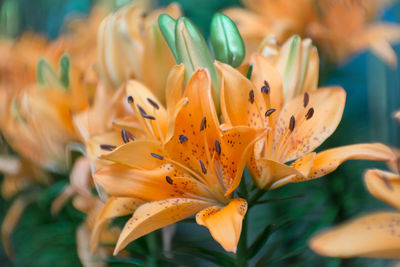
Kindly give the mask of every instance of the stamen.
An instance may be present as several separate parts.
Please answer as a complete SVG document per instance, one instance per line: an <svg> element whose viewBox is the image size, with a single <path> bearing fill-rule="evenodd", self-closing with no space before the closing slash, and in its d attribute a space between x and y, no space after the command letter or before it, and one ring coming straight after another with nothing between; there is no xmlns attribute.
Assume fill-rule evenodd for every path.
<svg viewBox="0 0 400 267"><path fill-rule="evenodd" d="M200 129L200 131L203 131L206 127L206 117L204 117L201 122Z"/></svg>
<svg viewBox="0 0 400 267"><path fill-rule="evenodd" d="M277 110L272 108L270 109L268 109L265 113L265 117L268 117L269 116Z"/></svg>
<svg viewBox="0 0 400 267"><path fill-rule="evenodd" d="M307 106L309 102L309 95L306 91L304 94L303 105L304 103L304 108L307 107Z"/></svg>
<svg viewBox="0 0 400 267"><path fill-rule="evenodd" d="M221 153L221 148L220 144L218 140L215 140L215 150L218 155L222 154Z"/></svg>
<svg viewBox="0 0 400 267"><path fill-rule="evenodd" d="M312 106L308 111L305 116L306 120L307 120L311 119L314 113L314 110Z"/></svg>
<svg viewBox="0 0 400 267"><path fill-rule="evenodd" d="M107 144L100 144L100 148L103 150L112 151L116 148L116 146Z"/></svg>
<svg viewBox="0 0 400 267"><path fill-rule="evenodd" d="M179 134L179 140L181 144L182 144L187 141L188 141L188 137L185 136L181 134L180 136Z"/></svg>
<svg viewBox="0 0 400 267"><path fill-rule="evenodd" d="M127 100L129 104L130 103L133 103L134 101L133 97L132 96L128 96Z"/></svg>
<svg viewBox="0 0 400 267"><path fill-rule="evenodd" d="M147 100L152 106L158 110L159 109L159 105L153 100L149 98L147 98Z"/></svg>
<svg viewBox="0 0 400 267"><path fill-rule="evenodd" d="M154 120L155 120L155 117L147 114L143 108L139 105L137 105L139 111L142 117L147 119Z"/></svg>
<svg viewBox="0 0 400 267"><path fill-rule="evenodd" d="M165 158L163 156L155 153L150 153L152 157L153 156L155 158L160 159L158 160L162 160Z"/></svg>
<svg viewBox="0 0 400 267"><path fill-rule="evenodd" d="M250 90L249 95L249 100L251 104L253 104L255 100L254 93L254 91L252 90Z"/></svg>
<svg viewBox="0 0 400 267"><path fill-rule="evenodd" d="M203 162L201 161L203 160L199 160L203 174L206 174L207 172L207 170Z"/></svg>
<svg viewBox="0 0 400 267"><path fill-rule="evenodd" d="M261 87L261 92L267 94L269 94L270 90L270 88L269 84L265 79L264 81L264 86Z"/></svg>
<svg viewBox="0 0 400 267"><path fill-rule="evenodd" d="M124 142L124 143L128 143L129 141L130 140L135 141L136 139L136 137L131 133L124 128L121 131L121 135Z"/></svg>
<svg viewBox="0 0 400 267"><path fill-rule="evenodd" d="M290 131L293 132L295 125L295 117L292 115L290 119L289 128Z"/></svg>
<svg viewBox="0 0 400 267"><path fill-rule="evenodd" d="M172 186L173 182L173 181L171 177L170 176L166 176L166 179L167 183L171 184Z"/></svg>

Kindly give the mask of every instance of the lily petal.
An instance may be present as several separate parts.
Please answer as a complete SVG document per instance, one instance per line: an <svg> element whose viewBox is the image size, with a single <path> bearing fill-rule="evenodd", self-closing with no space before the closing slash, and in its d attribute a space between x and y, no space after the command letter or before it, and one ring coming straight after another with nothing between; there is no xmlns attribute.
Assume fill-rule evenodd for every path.
<svg viewBox="0 0 400 267"><path fill-rule="evenodd" d="M274 108L280 110L282 106L284 101L283 92L282 85L283 87L281 74L279 72L270 62L267 58L259 54L254 54L251 59L253 66L253 70L251 80L255 86L256 90L260 90L263 85L264 85L264 81L267 81L270 87L270 91L269 95L271 104L269 105L271 106L266 108Z"/></svg>
<svg viewBox="0 0 400 267"><path fill-rule="evenodd" d="M326 150L317 154L316 159L315 157L314 165L309 175L308 179L313 179L318 178L327 174L335 170L339 165L345 161L350 160L366 160L383 161L387 161L391 160L395 158L395 156L391 149L384 145L379 143L374 143L372 144L359 144L344 146L336 148Z"/></svg>
<svg viewBox="0 0 400 267"><path fill-rule="evenodd" d="M342 257L344 258L362 256L360 257L385 258L400 258L400 213L390 212L379 212L361 217L343 225L321 233L312 238L309 244L312 250L322 255L332 257Z"/></svg>
<svg viewBox="0 0 400 267"><path fill-rule="evenodd" d="M221 109L225 122L229 125L246 125L250 127L259 128L264 127L264 116L266 109L261 93L260 87L259 89L253 88L253 84L237 70L228 65L216 61L215 64L221 77ZM252 95L250 98L250 92Z"/></svg>
<svg viewBox="0 0 400 267"><path fill-rule="evenodd" d="M165 134L167 126L167 114L165 109L161 103L157 99L153 93L145 86L139 82L135 80L129 81L126 85L126 93L129 99L132 99L130 103L139 121L144 129L147 129L149 136L153 136L157 138L162 138Z"/></svg>
<svg viewBox="0 0 400 267"><path fill-rule="evenodd" d="M204 187L204 186L192 178L183 177L181 173L168 163L160 168L149 170L141 170L133 169L122 165L114 164L113 165L104 167L97 171L94 176L95 181L101 185L111 196L138 198L148 201L154 201L174 197L181 197L187 194L193 194L199 196L208 196L208 192Z"/></svg>
<svg viewBox="0 0 400 267"><path fill-rule="evenodd" d="M141 205L145 203L145 201L135 198L123 198L111 197L105 204L103 208L97 218L94 226L92 232L90 239L90 243L91 251L94 252L96 251L98 246L101 234L107 226L109 219L117 217L124 216L131 214L133 214L136 209Z"/></svg>
<svg viewBox="0 0 400 267"><path fill-rule="evenodd" d="M177 115L176 119L179 123L175 123L174 135L165 146L169 156L175 160L177 159L191 169L201 173L203 172L199 163L200 160L207 165L208 160L207 153L202 153L207 150L206 145L209 147L214 147L215 140L219 139L219 124L212 98L211 83L210 77L208 73L205 69L199 69L194 73L187 86L184 96L188 98L188 103L182 108ZM181 142L181 135L186 137L188 141ZM192 155L190 157L190 151Z"/></svg>
<svg viewBox="0 0 400 267"><path fill-rule="evenodd" d="M165 90L166 98L166 103L169 117L173 112L174 108L181 99L183 97L184 87L183 88L184 83L184 79L185 69L184 65L180 64L182 65L175 65L171 70L168 77L167 82L167 86Z"/></svg>
<svg viewBox="0 0 400 267"><path fill-rule="evenodd" d="M105 159L108 160L135 168L142 169L152 169L161 166L164 162L163 158L159 159L151 155L158 155L163 156L164 152L160 143L156 141L146 140L138 140L120 146L111 152L107 153L101 155L101 159ZM133 150L136 153L132 153Z"/></svg>
<svg viewBox="0 0 400 267"><path fill-rule="evenodd" d="M258 164L262 170L262 174L259 178L255 179L258 187L263 188L267 188L274 189L280 187L289 183L294 182L305 179L308 175L313 165L316 153L311 153L302 157L293 163L289 166L285 164L275 161L266 159L262 159L258 160Z"/></svg>
<svg viewBox="0 0 400 267"><path fill-rule="evenodd" d="M246 200L240 198L236 198L231 201L226 207L215 206L207 208L199 212L196 216L196 222L200 225L202 225L208 228L212 236L225 250L236 253L237 245L240 237L242 226L242 222L247 210L247 204Z"/></svg>
<svg viewBox="0 0 400 267"><path fill-rule="evenodd" d="M78 256L81 262L83 267L107 267L107 252L103 249L99 250L94 256L90 250L90 246L89 242L90 238L90 234L91 232L89 227L86 223L82 223L78 228L76 232L76 241Z"/></svg>
<svg viewBox="0 0 400 267"><path fill-rule="evenodd" d="M344 108L346 93L341 87L329 87L319 89L308 93L308 104L304 108L304 96L301 95L286 103L277 120L274 141L275 158L282 162L290 161L298 158L312 151L316 148L332 134L340 122ZM289 129L292 123L293 129ZM308 113L312 110L312 114Z"/></svg>
<svg viewBox="0 0 400 267"><path fill-rule="evenodd" d="M139 207L135 212L130 220L125 224L114 251L114 255L118 254L126 245L140 237L158 229L186 218L200 211L208 206L213 205L209 202L194 199L180 198L171 198L163 200L147 203Z"/></svg>
<svg viewBox="0 0 400 267"><path fill-rule="evenodd" d="M380 200L385 202L394 207L400 210L400 175L380 170L368 170L365 174L364 179L367 187L369 191L372 195Z"/></svg>

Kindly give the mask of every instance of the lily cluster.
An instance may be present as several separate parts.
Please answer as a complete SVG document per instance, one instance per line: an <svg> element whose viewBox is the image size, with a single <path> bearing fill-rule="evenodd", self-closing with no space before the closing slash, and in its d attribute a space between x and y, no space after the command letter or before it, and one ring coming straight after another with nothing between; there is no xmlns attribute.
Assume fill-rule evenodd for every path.
<svg viewBox="0 0 400 267"><path fill-rule="evenodd" d="M318 88L319 55L311 40L291 34L302 30L286 28L280 40L291 37L279 46L270 35L258 44L259 48L246 56L247 34L241 21L238 28L227 15L216 14L211 22L210 47L193 22L183 16L177 3L158 10L147 10L137 5L127 5L110 14L98 6L88 19L70 24L68 33L51 43L38 36L24 35L16 44L2 43L0 49L7 52L1 62L11 62L0 66L1 131L9 146L18 154L18 158L3 157L0 168L6 175L3 185L4 192L9 192L13 180L18 176L22 184L15 186L17 191L32 180L43 180L51 184L48 172L70 173L70 182L55 199L51 208L54 215L61 210L68 199L73 198L74 207L88 215L78 230L79 255L84 264L90 264L88 247L100 257L110 252L99 244L106 242L115 244L115 256L136 239L194 215L197 224L207 227L212 237L227 251L236 253L247 214L256 200L268 191L288 184L307 181L325 176L347 160L391 161L396 157L391 149L380 143L347 145L318 152L314 152L335 130L339 124L344 110L347 92L341 87ZM3 240L7 240L23 208L34 199L34 195L21 199L7 216L2 228ZM131 215L122 230L109 226L110 219ZM251 181L255 190L243 192L238 186ZM71 150L76 150L83 154L70 165ZM238 252L239 258L247 248L246 241ZM253 180L245 181L246 168ZM303 13L299 20L314 18ZM275 16L282 13L277 3ZM299 26L289 20L287 26ZM250 0L246 3L251 7L254 3ZM294 20L297 16L287 15Z"/></svg>
<svg viewBox="0 0 400 267"><path fill-rule="evenodd" d="M230 8L223 12L235 21L245 41L249 53L257 50L262 39L272 33L279 42L284 42L294 34L298 34L304 37L312 38L324 54L333 62L341 62L345 61L354 54L368 49L393 67L397 67L397 56L389 44L400 41L400 25L393 23L384 23L375 21L378 14L390 1L363 0L340 0L336 1L330 0L300 0L295 5L289 0L262 0L242 0L246 8Z"/></svg>

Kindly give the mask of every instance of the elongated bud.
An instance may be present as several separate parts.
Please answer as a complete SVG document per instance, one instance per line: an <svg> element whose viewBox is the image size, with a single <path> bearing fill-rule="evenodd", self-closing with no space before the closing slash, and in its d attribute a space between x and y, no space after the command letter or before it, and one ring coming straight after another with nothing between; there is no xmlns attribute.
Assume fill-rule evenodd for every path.
<svg viewBox="0 0 400 267"><path fill-rule="evenodd" d="M70 80L69 74L70 64L70 59L68 55L67 54L63 54L60 58L59 60L60 74L60 81L62 85L66 88L70 87L69 86Z"/></svg>
<svg viewBox="0 0 400 267"><path fill-rule="evenodd" d="M42 58L38 61L37 65L37 69L36 73L38 85L42 86L58 87L61 85L56 73L52 66L43 58Z"/></svg>
<svg viewBox="0 0 400 267"><path fill-rule="evenodd" d="M159 26L162 33L172 53L177 64L180 64L178 55L176 49L175 38L175 34L176 20L174 19L170 16L166 14L161 14L158 19Z"/></svg>
<svg viewBox="0 0 400 267"><path fill-rule="evenodd" d="M220 13L216 13L213 17L211 24L211 29L210 33L211 37L211 42L216 59L222 62L230 65L235 68L239 66L243 61L245 57L245 48L243 40L234 22L230 18L225 15Z"/></svg>
<svg viewBox="0 0 400 267"><path fill-rule="evenodd" d="M200 32L190 20L184 17L180 17L177 21L175 29L175 35L176 49L179 61L178 62L185 64L186 76L187 81L195 71L200 68L207 68L212 78L212 83L214 90L214 96L215 104L218 105L219 101L219 78L215 67L213 63L213 59L209 51L205 41Z"/></svg>
<svg viewBox="0 0 400 267"><path fill-rule="evenodd" d="M259 51L271 61L276 67L280 73L283 79L284 96L286 100L288 100L307 91L314 90L317 88L318 80L318 75L319 61L317 49L312 44L311 39L306 39L302 40L299 36L295 35L286 41L281 47L276 44L271 36L266 37L260 47Z"/></svg>
<svg viewBox="0 0 400 267"><path fill-rule="evenodd" d="M20 21L19 2L14 0L5 0L2 5L0 11L0 36L3 37L9 38L13 38L17 36L19 31Z"/></svg>

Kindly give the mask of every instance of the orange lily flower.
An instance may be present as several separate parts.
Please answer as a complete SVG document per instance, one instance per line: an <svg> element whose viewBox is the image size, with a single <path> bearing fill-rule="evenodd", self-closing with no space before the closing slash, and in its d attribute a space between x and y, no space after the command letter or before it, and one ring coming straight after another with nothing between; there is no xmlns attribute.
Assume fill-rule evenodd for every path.
<svg viewBox="0 0 400 267"><path fill-rule="evenodd" d="M269 34L274 34L280 43L285 42L292 34L298 34L303 37L311 37L323 52L329 56L332 61L341 62L358 52L369 49L391 66L397 66L397 57L389 43L400 41L400 28L399 24L383 23L374 23L373 21L381 8L388 1L379 1L369 0L353 1L345 0L341 1L321 0L315 1L303 0L295 5L289 0L265 0L261 1L253 0L242 0L247 9L239 8L228 9L224 12L235 21L245 41L248 54L257 50L260 42Z"/></svg>
<svg viewBox="0 0 400 267"><path fill-rule="evenodd" d="M170 69L175 63L173 57L163 37L159 28L157 19L160 14L165 13L175 18L179 17L181 13L179 6L176 4L172 4L164 9L155 10L149 13L145 13L141 7L134 5L130 5L122 8L115 13L106 17L100 26L98 34L98 56L100 76L106 86L110 88L118 87L127 80L132 78L141 81L148 86L163 104L165 98L164 87Z"/></svg>
<svg viewBox="0 0 400 267"><path fill-rule="evenodd" d="M399 24L389 23L376 23L370 22L376 15L385 1L366 0L360 1L341 1L319 0L318 5L322 14L318 20L311 22L307 29L308 34L333 61L339 62L343 61L353 54L363 50L369 49L387 63L393 67L397 66L397 56L390 44L391 43L400 41L400 28Z"/></svg>
<svg viewBox="0 0 400 267"><path fill-rule="evenodd" d="M221 85L221 111L227 125L247 125L254 128L269 130L267 136L256 143L248 160L247 165L257 186L263 189L273 189L292 182L298 182L318 178L333 171L343 162L351 159L378 160L385 161L393 159L394 155L390 149L381 144L361 144L345 146L327 150L319 153L312 152L334 132L340 121L344 109L346 93L341 87L331 87L308 91L306 87L304 93L296 91L297 96L288 99L284 99L283 85L278 70L262 55L254 54L251 60L253 67L251 80L247 79L238 71L228 65L217 63L217 68L223 81Z"/></svg>
<svg viewBox="0 0 400 267"><path fill-rule="evenodd" d="M245 42L246 46L247 55L249 55L258 49L258 47L264 37L270 34L274 34L276 39L280 42L284 42L291 36L295 34L305 36L306 25L315 18L314 1L310 0L302 0L298 1L294 4L291 0L244 0L242 1L246 8L229 8L223 12L232 19L236 24Z"/></svg>
<svg viewBox="0 0 400 267"><path fill-rule="evenodd" d="M400 258L400 241L399 236L400 212L390 211L378 211L366 215L329 230L319 233L312 238L309 243L312 250L321 255L332 257L340 257L344 258L353 257L388 258ZM364 176L365 185L370 193L378 199L400 210L399 200L400 192L400 181L399 164L400 156L395 161L391 162L390 167L393 172L389 172L376 169L367 171Z"/></svg>
<svg viewBox="0 0 400 267"><path fill-rule="evenodd" d="M185 105L180 106L172 123L168 123L166 139L156 138L143 138L123 145L101 157L116 163L99 169L95 174L94 178L111 196L137 198L147 202L138 207L122 231L114 252L116 254L132 241L146 234L195 214L197 223L208 228L213 238L227 250L235 252L241 230L242 221L247 209L247 201L240 198L233 198L232 193L239 184L245 163L245 157L254 139L258 136L257 131L245 126L232 127L222 129L219 124L212 96L211 80L207 70L199 69L193 74L186 87L183 97ZM127 97L137 107L142 118L150 126L159 123L158 111L163 110L158 102ZM167 87L175 89L168 93L171 102L178 103L182 95L182 82L173 84L169 82ZM183 78L183 70L178 76L181 82ZM160 125L155 128L163 129Z"/></svg>

